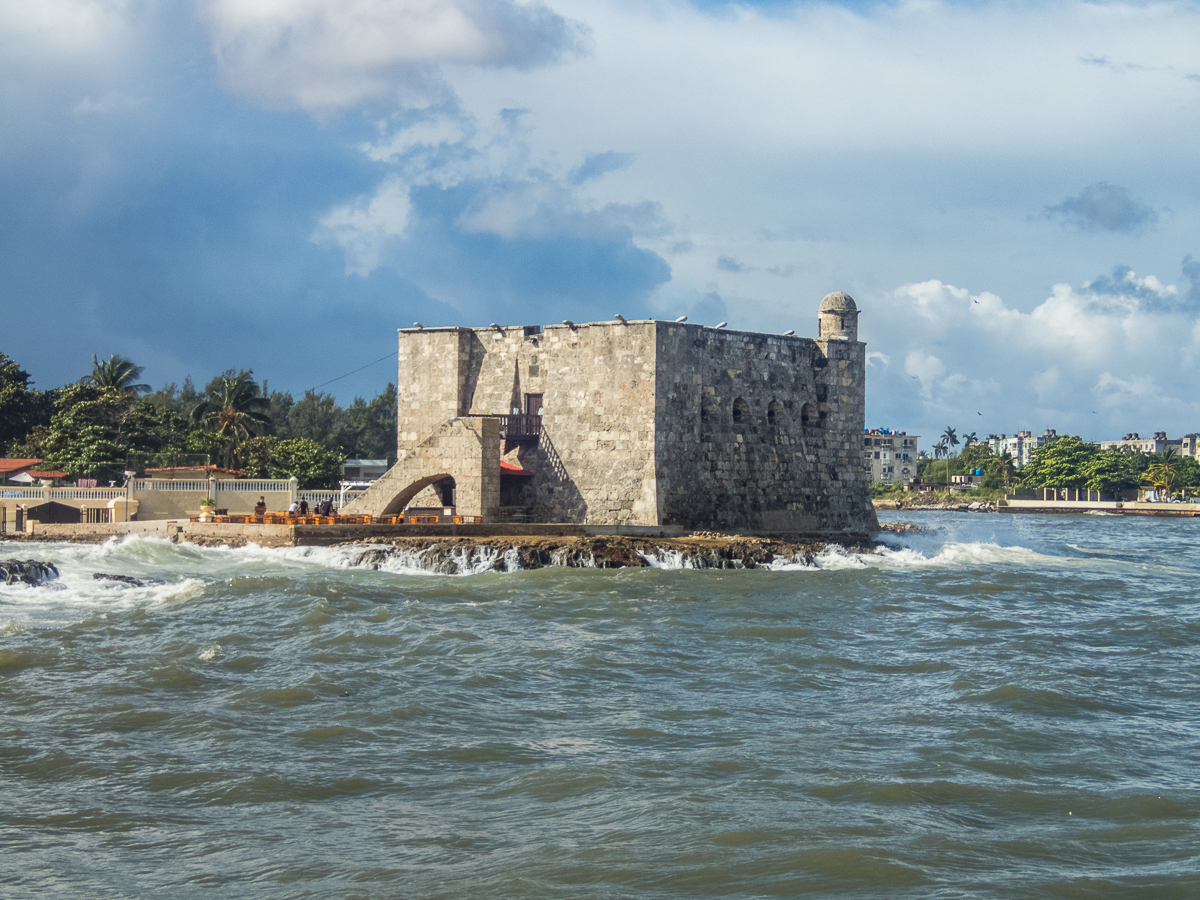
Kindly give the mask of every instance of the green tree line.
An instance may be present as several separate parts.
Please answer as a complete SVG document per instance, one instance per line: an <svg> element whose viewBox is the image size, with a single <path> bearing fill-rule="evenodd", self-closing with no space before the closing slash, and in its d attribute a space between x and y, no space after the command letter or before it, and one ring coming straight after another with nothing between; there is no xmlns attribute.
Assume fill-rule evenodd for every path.
<svg viewBox="0 0 1200 900"><path fill-rule="evenodd" d="M1180 456L1173 447L1160 454L1135 453L1117 450L1102 450L1098 444L1087 442L1076 436L1063 436L1038 448L1027 465L1019 470L1007 452L998 458L988 444L977 440L974 434L965 435L962 452L953 455L953 449L959 442L955 429L948 427L933 447L933 454L918 461L918 474L925 483L948 483L952 477L980 470L984 473L980 486L988 490L1006 487L1087 489L1107 494L1151 488L1171 497L1200 486L1200 464L1193 458Z"/></svg>
<svg viewBox="0 0 1200 900"><path fill-rule="evenodd" d="M390 383L370 401L357 396L349 406L341 408L331 394L308 390L298 401L288 392L270 391L265 380L259 384L250 369L223 371L198 390L189 376L181 385L169 383L156 390L139 382L143 369L125 357L93 358L91 370L74 383L43 391L35 389L30 376L16 362L0 352L0 456L45 459L44 466L82 477L120 481L129 458L150 459L160 466L185 465L205 457L213 463L240 470L250 477L298 478L303 488L334 486L340 478L345 458L387 458L395 453L396 391Z"/></svg>

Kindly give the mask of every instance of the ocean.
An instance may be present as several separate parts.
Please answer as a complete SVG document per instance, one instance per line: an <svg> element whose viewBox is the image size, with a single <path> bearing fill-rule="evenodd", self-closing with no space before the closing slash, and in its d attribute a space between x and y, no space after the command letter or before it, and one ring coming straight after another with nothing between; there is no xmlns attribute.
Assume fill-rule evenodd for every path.
<svg viewBox="0 0 1200 900"><path fill-rule="evenodd" d="M0 898L529 898L834 897L891 898L1200 898L1200 524L1191 520L917 513L883 516L930 526L870 556L826 550L812 566L786 562L771 570L688 570L665 554L655 568L430 574L409 558L381 571L349 567L348 549L215 549L137 539L98 545L0 543L0 556L53 560L63 576L46 587L0 586ZM92 579L95 571L137 577L145 587Z"/></svg>

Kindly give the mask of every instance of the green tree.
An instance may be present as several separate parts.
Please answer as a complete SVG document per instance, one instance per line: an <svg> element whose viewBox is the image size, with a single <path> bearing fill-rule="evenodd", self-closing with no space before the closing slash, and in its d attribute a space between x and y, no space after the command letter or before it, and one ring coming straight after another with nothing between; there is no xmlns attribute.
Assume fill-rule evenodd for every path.
<svg viewBox="0 0 1200 900"><path fill-rule="evenodd" d="M284 478L297 477L301 489L334 487L341 478L345 458L342 453L330 450L307 437L281 441L274 447L270 465L270 473L272 478Z"/></svg>
<svg viewBox="0 0 1200 900"><path fill-rule="evenodd" d="M79 383L122 390L137 395L151 392L151 386L144 384L135 383L145 369L136 365L126 357L114 354L102 363L95 354L92 358L93 367L91 373L82 377Z"/></svg>
<svg viewBox="0 0 1200 900"><path fill-rule="evenodd" d="M77 383L64 388L59 395L49 425L34 429L19 448L28 456L44 458L46 467L62 470L74 475L117 480L124 468L125 457L131 449L140 449L155 442L154 436L148 432L144 418L137 413L134 396L124 389Z"/></svg>
<svg viewBox="0 0 1200 900"><path fill-rule="evenodd" d="M1136 488L1142 480L1141 454L1136 455L1113 450L1097 452L1082 464L1082 473L1086 479L1085 487L1090 490L1111 494Z"/></svg>
<svg viewBox="0 0 1200 900"><path fill-rule="evenodd" d="M291 409L289 419L290 431L294 437L304 437L319 443L328 449L336 449L342 445L343 410L337 406L333 395L307 389L302 399L296 402Z"/></svg>
<svg viewBox="0 0 1200 900"><path fill-rule="evenodd" d="M252 380L252 370L244 370L235 374L231 370L212 380L206 388L206 398L191 410L191 420L194 424L222 436L226 441L226 462L231 464L233 448L238 441L252 436L269 428L271 423L265 411L269 403L259 395L259 386Z"/></svg>
<svg viewBox="0 0 1200 900"><path fill-rule="evenodd" d="M260 436L247 439L237 446L236 453L239 469L247 476L253 478L271 478L272 463L276 447L280 443L278 439L272 436Z"/></svg>
<svg viewBox="0 0 1200 900"><path fill-rule="evenodd" d="M1030 461L1022 470L1022 484L1027 487L1085 488L1088 477L1085 473L1086 464L1100 452L1098 445L1084 442L1079 437L1064 436L1035 450Z"/></svg>
<svg viewBox="0 0 1200 900"><path fill-rule="evenodd" d="M292 431L290 417L291 411L295 404L294 399L290 393L277 391L268 392L266 380L264 378L262 395L268 399L268 408L267 413L272 423L272 434L281 439L287 439L295 436Z"/></svg>
<svg viewBox="0 0 1200 900"><path fill-rule="evenodd" d="M1184 457L1180 462L1180 484L1185 488L1195 488L1200 487L1200 461L1192 457Z"/></svg>
<svg viewBox="0 0 1200 900"><path fill-rule="evenodd" d="M349 457L375 459L394 458L396 450L396 387L390 382L369 404L360 397L356 397L351 405L344 410L343 447Z"/></svg>
<svg viewBox="0 0 1200 900"><path fill-rule="evenodd" d="M56 393L48 395L30 388L31 376L12 360L0 352L0 455L5 455L5 451L15 442L30 432L36 425L48 426Z"/></svg>

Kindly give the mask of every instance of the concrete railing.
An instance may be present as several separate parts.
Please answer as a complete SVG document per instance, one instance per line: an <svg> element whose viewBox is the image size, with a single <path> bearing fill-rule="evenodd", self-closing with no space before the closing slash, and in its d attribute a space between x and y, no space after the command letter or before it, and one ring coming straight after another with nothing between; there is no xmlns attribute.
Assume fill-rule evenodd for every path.
<svg viewBox="0 0 1200 900"><path fill-rule="evenodd" d="M272 492L291 492L291 482L286 479L232 480L226 479L219 479L215 482L217 493L234 492L267 493Z"/></svg>
<svg viewBox="0 0 1200 900"><path fill-rule="evenodd" d="M122 488L6 488L0 488L0 498L9 499L91 500L104 501L124 498L127 492Z"/></svg>
<svg viewBox="0 0 1200 900"><path fill-rule="evenodd" d="M132 483L133 492L144 491L200 492L208 492L210 483L206 480L179 480L157 479L135 479Z"/></svg>

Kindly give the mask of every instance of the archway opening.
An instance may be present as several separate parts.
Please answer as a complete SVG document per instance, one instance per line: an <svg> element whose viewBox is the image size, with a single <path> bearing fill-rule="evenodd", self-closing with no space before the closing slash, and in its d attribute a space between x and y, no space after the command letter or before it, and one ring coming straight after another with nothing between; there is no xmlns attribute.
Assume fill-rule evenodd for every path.
<svg viewBox="0 0 1200 900"><path fill-rule="evenodd" d="M733 402L732 412L733 422L736 424L743 424L748 420L749 414L749 409L748 405L744 399L740 397Z"/></svg>
<svg viewBox="0 0 1200 900"><path fill-rule="evenodd" d="M395 515L401 512L426 488L448 480L451 499L455 485L453 476L448 473L440 473L435 475L425 476L413 482L396 494L379 515Z"/></svg>

